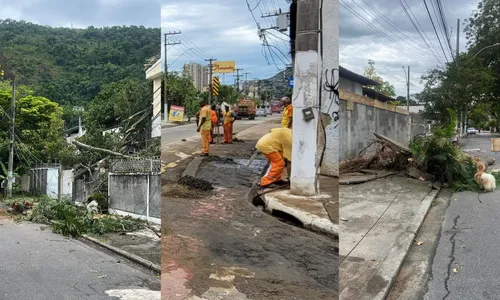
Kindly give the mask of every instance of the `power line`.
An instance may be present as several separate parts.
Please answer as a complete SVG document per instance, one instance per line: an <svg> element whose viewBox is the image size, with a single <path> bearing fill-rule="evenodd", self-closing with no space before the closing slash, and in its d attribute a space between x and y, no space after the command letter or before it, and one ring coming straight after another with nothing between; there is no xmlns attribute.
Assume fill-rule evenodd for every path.
<svg viewBox="0 0 500 300"><path fill-rule="evenodd" d="M376 31L378 33L394 43L402 49L419 57L424 59L428 59L428 57L426 57L420 54L413 51L413 50L409 49L388 35L382 31L378 28L374 26L360 15L354 9L348 5L342 0L340 0L340 4L359 19L369 27Z"/></svg>
<svg viewBox="0 0 500 300"><path fill-rule="evenodd" d="M372 18L384 28L388 31L393 34L403 42L406 42L401 37L392 32L390 28L387 27L375 17L368 11L366 10L361 6L354 0L351 1L362 10L369 16ZM408 45L412 47L417 52L418 50L418 52L422 51L422 47L421 46L417 44L419 46L417 47L416 47L408 42L407 43ZM439 62L439 60L432 50L431 49L431 53L433 53L435 57ZM422 55L427 55L424 51L424 54ZM366 4L366 3L364 0L363 2ZM412 41L412 39L409 40Z"/></svg>
<svg viewBox="0 0 500 300"><path fill-rule="evenodd" d="M425 6L429 17L435 33L439 43L442 51L446 58L447 62L449 62L445 51L438 34L433 20L426 2L426 0L423 0Z"/></svg>

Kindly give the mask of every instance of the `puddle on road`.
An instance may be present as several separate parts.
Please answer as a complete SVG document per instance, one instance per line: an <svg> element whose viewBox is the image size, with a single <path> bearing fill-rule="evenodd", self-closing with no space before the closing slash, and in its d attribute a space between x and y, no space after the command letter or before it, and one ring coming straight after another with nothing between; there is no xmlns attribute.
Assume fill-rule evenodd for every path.
<svg viewBox="0 0 500 300"><path fill-rule="evenodd" d="M230 163L226 163L217 161L212 161L209 163L213 166L221 168L232 168L236 169L241 168L247 168L247 166L250 161L249 159L233 159L234 163L235 164ZM248 169L260 172L261 171L263 170L267 163L267 161L265 160L259 159L255 159L248 168Z"/></svg>

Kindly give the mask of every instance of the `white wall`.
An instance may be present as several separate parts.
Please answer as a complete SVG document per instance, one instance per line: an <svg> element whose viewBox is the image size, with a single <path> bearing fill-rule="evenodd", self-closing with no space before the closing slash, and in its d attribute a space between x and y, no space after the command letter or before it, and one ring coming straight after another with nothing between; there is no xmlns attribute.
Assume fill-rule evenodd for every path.
<svg viewBox="0 0 500 300"><path fill-rule="evenodd" d="M355 93L359 95L363 95L363 91L362 84L355 82L345 78L341 77L339 81L339 88L345 90L343 91Z"/></svg>
<svg viewBox="0 0 500 300"><path fill-rule="evenodd" d="M73 170L64 170L63 173L63 178L62 189L63 187L62 193L62 197L66 198L70 198L72 197L73 185Z"/></svg>
<svg viewBox="0 0 500 300"><path fill-rule="evenodd" d="M58 196L58 177L59 169L57 168L48 168L47 171L47 196L51 197L52 198L57 198Z"/></svg>
<svg viewBox="0 0 500 300"><path fill-rule="evenodd" d="M321 174L329 176L339 176L339 122L344 120L339 119L335 122L335 116L339 116L339 99L331 92L322 89L322 105L321 110L322 114L329 116L330 124L325 124L326 142L323 160L320 171ZM339 26L337 21L339 18L339 7L338 1L325 1L323 5L323 47L324 51L322 65L322 75L326 72L331 74L331 70L339 70ZM335 71L333 76L338 80L339 72ZM358 89L357 85L354 85L354 89ZM317 152L320 154L323 149ZM360 89L362 87L358 84Z"/></svg>

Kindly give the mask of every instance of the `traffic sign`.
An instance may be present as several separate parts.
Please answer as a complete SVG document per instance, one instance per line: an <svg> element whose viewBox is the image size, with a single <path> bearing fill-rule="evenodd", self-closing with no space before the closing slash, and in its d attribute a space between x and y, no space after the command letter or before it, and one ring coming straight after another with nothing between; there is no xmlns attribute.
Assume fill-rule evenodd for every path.
<svg viewBox="0 0 500 300"><path fill-rule="evenodd" d="M212 86L212 93L214 96L218 96L219 94L220 85L219 78L220 77L217 76L213 77Z"/></svg>
<svg viewBox="0 0 500 300"><path fill-rule="evenodd" d="M294 86L294 79L292 76L289 80L289 86L292 87Z"/></svg>

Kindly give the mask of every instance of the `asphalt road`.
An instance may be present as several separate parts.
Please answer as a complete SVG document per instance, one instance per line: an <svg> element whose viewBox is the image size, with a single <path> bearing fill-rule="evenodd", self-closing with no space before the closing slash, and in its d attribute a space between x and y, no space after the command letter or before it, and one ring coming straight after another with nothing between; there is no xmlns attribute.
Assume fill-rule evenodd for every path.
<svg viewBox="0 0 500 300"><path fill-rule="evenodd" d="M196 130L196 123L191 123L191 124L176 126L162 128L162 137L161 135L162 142L162 146L173 142L177 142L186 139L196 137L200 135ZM240 120L236 120L234 124L233 132L237 132L243 130L247 128L264 122L272 118L281 118L281 115L273 115L266 117L258 117L253 120L244 119ZM221 132L223 131L222 125L220 128Z"/></svg>
<svg viewBox="0 0 500 300"><path fill-rule="evenodd" d="M428 283L428 289L424 299L430 300L439 299L500 299L500 261L499 257L500 241L499 237L500 219L500 190L489 193L482 193L464 192L453 194L448 208L446 212L445 221L441 231L441 235L432 266L431 278ZM483 158L495 157L498 163L499 153L490 153L490 140L491 136L484 134L461 141L464 149L481 149L470 153L474 156L479 156Z"/></svg>
<svg viewBox="0 0 500 300"><path fill-rule="evenodd" d="M111 299L136 300L160 299L160 282L156 276L119 258L79 241L65 238L59 235L52 233L50 229L41 230L41 225L26 223L16 223L0 216L0 300L24 300L28 299L47 300L71 300L76 299L107 300Z"/></svg>

